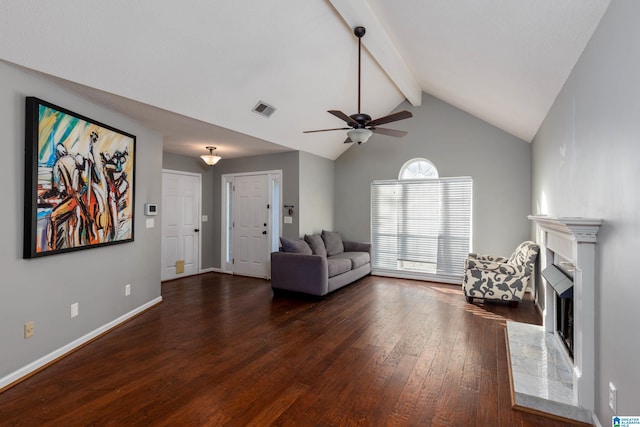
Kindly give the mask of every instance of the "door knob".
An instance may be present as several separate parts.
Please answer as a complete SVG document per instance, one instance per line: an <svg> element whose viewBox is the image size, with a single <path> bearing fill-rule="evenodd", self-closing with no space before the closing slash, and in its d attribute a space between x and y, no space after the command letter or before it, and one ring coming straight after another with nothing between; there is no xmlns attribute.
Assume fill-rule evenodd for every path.
<svg viewBox="0 0 640 427"><path fill-rule="evenodd" d="M267 231L266 230L261 233L265 235L267 234Z"/></svg>
<svg viewBox="0 0 640 427"><path fill-rule="evenodd" d="M197 232L201 231L197 228L193 230L195 231L193 232Z"/></svg>

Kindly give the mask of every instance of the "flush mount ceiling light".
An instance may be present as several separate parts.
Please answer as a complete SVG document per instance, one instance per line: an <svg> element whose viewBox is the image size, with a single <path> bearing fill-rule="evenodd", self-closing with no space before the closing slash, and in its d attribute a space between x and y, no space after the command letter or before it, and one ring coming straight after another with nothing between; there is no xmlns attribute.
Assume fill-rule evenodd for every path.
<svg viewBox="0 0 640 427"><path fill-rule="evenodd" d="M212 146L208 146L205 148L209 150L209 154L200 156L203 161L208 165L212 166L214 165L222 159L220 156L214 154L213 152L217 147Z"/></svg>

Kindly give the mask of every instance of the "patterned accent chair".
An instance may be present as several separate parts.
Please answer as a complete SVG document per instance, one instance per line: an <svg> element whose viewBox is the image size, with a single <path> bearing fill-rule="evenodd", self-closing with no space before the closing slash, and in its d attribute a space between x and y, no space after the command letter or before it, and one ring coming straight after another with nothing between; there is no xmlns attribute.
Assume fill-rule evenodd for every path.
<svg viewBox="0 0 640 427"><path fill-rule="evenodd" d="M474 298L509 301L513 307L517 307L519 300L521 302L530 279L534 273L535 262L539 251L539 246L530 240L520 244L509 258L497 256L479 255L471 252L465 262L465 272L462 286L464 294L468 302L472 303Z"/></svg>

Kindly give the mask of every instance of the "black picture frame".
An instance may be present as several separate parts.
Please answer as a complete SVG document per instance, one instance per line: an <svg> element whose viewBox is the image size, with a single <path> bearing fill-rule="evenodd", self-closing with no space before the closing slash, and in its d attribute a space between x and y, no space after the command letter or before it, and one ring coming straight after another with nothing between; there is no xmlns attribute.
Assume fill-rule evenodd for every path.
<svg viewBox="0 0 640 427"><path fill-rule="evenodd" d="M136 136L71 111L35 97L26 97L25 155L24 226L23 258L33 258L134 241Z"/></svg>

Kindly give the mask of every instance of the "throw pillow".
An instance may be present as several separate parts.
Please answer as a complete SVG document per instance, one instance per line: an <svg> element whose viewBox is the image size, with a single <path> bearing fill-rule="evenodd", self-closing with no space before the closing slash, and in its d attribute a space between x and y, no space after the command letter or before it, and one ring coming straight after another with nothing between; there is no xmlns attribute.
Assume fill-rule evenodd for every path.
<svg viewBox="0 0 640 427"><path fill-rule="evenodd" d="M322 230L321 236L325 244L326 250L328 256L332 256L344 252L344 248L341 236L336 232Z"/></svg>
<svg viewBox="0 0 640 427"><path fill-rule="evenodd" d="M309 245L311 249L315 255L319 255L325 257L327 256L327 252L325 246L325 244L320 234L315 234L313 235L304 235L304 239Z"/></svg>
<svg viewBox="0 0 640 427"><path fill-rule="evenodd" d="M304 240L298 239L300 240L293 240L282 237L280 237L280 241L284 252L297 253L311 255L312 251L308 244Z"/></svg>

